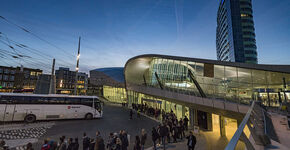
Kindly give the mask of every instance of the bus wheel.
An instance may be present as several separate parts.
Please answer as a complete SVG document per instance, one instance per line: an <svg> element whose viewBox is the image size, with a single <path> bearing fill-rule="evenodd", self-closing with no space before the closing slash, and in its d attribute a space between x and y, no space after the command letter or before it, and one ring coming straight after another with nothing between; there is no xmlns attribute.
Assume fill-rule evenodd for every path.
<svg viewBox="0 0 290 150"><path fill-rule="evenodd" d="M32 123L36 121L36 116L32 114L27 115L24 119L24 121L28 123Z"/></svg>
<svg viewBox="0 0 290 150"><path fill-rule="evenodd" d="M89 113L85 115L85 119L89 120L93 119L93 115L90 113Z"/></svg>

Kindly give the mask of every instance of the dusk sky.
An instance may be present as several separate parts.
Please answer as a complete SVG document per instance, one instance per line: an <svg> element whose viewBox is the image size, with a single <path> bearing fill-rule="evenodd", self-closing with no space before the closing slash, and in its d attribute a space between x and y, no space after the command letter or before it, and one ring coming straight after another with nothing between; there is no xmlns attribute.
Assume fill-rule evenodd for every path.
<svg viewBox="0 0 290 150"><path fill-rule="evenodd" d="M18 66L22 64L26 67L39 68L48 73L50 69L52 56L56 58L57 66L67 66L74 70L76 62L75 58L77 51L78 41L78 37L81 36L81 48L80 71L86 71L97 68L106 67L123 67L128 59L137 55L144 54L160 54L189 57L211 59L216 60L216 19L219 0L100 0L91 1L87 0L12 0L6 1L2 0L0 7L0 16L4 17L11 22L23 27L44 40L41 40L9 23L0 18L0 65L9 66ZM290 64L290 0L253 0L254 21L256 30L256 36L258 55L258 60L260 64ZM27 46L29 50L14 45L14 50L8 47L8 45L13 45L13 41ZM19 58L11 58L16 53L26 56Z"/></svg>

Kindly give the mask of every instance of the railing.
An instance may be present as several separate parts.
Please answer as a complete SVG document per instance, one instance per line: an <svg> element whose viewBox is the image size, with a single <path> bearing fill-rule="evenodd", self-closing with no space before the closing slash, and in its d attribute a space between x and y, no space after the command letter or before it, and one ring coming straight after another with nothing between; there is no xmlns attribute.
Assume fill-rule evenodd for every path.
<svg viewBox="0 0 290 150"><path fill-rule="evenodd" d="M257 102L253 101L252 102L251 106L245 116L234 135L226 147L225 150L234 150L239 140L243 141L245 144L247 149L249 150L253 150L255 149L253 145L248 138L244 132L244 129L246 125L247 125L253 138L256 145L266 146L267 145L272 143L267 135L265 115L264 113L266 113L264 109L259 106Z"/></svg>

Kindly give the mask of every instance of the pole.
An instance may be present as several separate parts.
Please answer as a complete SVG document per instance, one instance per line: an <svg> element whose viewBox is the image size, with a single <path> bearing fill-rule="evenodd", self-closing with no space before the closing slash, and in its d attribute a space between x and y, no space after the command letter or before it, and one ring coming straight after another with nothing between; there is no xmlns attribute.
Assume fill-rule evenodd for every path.
<svg viewBox="0 0 290 150"><path fill-rule="evenodd" d="M77 60L76 71L75 80L74 91L74 95L77 95L77 87L78 75L79 65L80 51L80 43L81 37L79 37L78 51Z"/></svg>
<svg viewBox="0 0 290 150"><path fill-rule="evenodd" d="M49 94L55 94L55 89L54 86L55 88L54 79L54 73L55 63L55 59L53 59L52 69L51 73L50 84L49 90Z"/></svg>

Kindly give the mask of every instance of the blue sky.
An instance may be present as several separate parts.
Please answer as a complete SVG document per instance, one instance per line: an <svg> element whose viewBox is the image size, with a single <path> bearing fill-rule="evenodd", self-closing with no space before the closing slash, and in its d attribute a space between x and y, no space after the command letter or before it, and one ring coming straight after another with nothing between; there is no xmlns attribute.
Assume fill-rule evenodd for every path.
<svg viewBox="0 0 290 150"><path fill-rule="evenodd" d="M49 0L45 1L33 0L10 0L8 1L2 1L0 7L0 15L13 22L24 27L30 31L60 48L60 50L46 43L0 19L0 32L2 33L0 39L7 43L6 35L9 40L13 40L42 52L47 55L46 59L31 52L19 48L16 52L33 57L31 58L13 59L12 57L4 58L0 57L0 65L9 65L14 66L22 64L28 67L40 68L48 72L50 64L49 58L56 57L57 66L65 65L74 69L75 59L72 55L76 56L78 40L78 36L82 36L81 47L80 71L86 71L93 69L103 67L115 67L124 66L125 62L130 58L137 55L151 53L211 59L216 59L215 37L216 31L216 20L218 4L218 0L205 0L201 1L193 0L96 0L92 1L86 0ZM255 24L259 63L264 64L290 64L290 0L253 0L254 18ZM2 43L0 43L0 49L13 52L11 49Z"/></svg>

